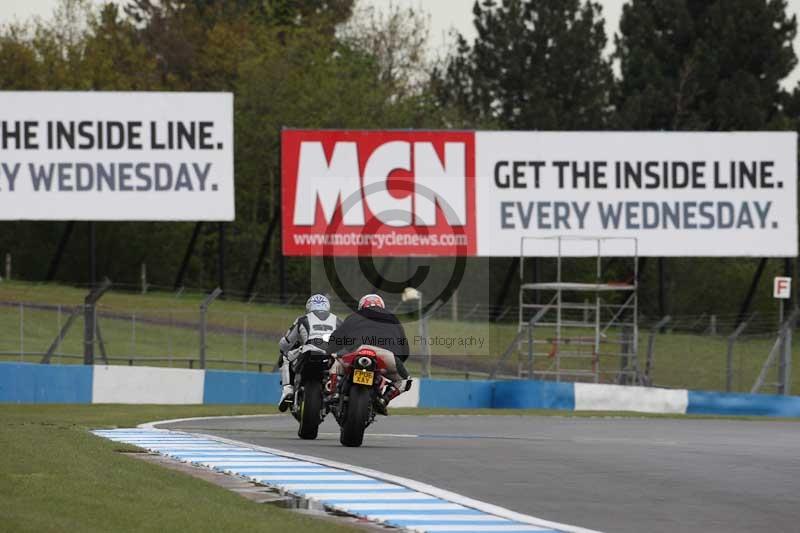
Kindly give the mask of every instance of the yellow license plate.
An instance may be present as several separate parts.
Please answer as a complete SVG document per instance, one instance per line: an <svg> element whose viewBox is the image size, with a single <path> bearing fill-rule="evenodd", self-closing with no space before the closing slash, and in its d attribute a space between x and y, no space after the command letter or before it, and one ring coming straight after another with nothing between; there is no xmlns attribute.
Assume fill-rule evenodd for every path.
<svg viewBox="0 0 800 533"><path fill-rule="evenodd" d="M374 378L374 372L365 370L358 370L357 368L354 372L353 381L355 384L366 385L372 385Z"/></svg>

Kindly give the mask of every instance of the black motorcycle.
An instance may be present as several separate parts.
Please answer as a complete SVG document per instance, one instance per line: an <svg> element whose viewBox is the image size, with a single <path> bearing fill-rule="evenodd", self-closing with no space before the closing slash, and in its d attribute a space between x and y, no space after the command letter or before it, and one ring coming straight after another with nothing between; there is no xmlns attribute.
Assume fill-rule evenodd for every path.
<svg viewBox="0 0 800 533"><path fill-rule="evenodd" d="M326 414L323 401L324 384L327 380L330 363L330 357L326 352L324 346L313 344L306 344L302 349L297 358L291 363L294 375L294 388L295 394L291 412L299 423L298 436L303 439L317 439L318 429Z"/></svg>

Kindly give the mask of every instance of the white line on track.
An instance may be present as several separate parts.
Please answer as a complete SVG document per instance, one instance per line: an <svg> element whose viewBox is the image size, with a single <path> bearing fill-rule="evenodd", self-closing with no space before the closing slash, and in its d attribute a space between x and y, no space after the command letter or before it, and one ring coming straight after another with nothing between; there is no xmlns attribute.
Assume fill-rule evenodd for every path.
<svg viewBox="0 0 800 533"><path fill-rule="evenodd" d="M182 418L151 422L141 424L137 427L143 429L160 429L155 426L162 425L171 424L194 421L217 420L221 418L228 419L268 418L281 418L286 415L271 414L269 415L240 415L220 417L218 416L200 417ZM370 437L393 438L417 438L420 436L416 434L373 433L370 433ZM339 437L339 433L324 432L320 432L319 435Z"/></svg>
<svg viewBox="0 0 800 533"><path fill-rule="evenodd" d="M368 435L372 438L376 437L379 438L419 438L419 434L405 434L383 433L371 433ZM339 433L325 432L320 432L319 435L339 437L340 435Z"/></svg>

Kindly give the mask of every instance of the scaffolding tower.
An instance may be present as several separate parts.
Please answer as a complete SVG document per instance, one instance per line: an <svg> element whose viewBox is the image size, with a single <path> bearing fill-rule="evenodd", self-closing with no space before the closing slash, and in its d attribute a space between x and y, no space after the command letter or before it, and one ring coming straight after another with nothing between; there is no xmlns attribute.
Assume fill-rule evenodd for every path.
<svg viewBox="0 0 800 533"><path fill-rule="evenodd" d="M623 384L642 384L638 361L638 242L636 238L584 237L522 237L520 245L520 276L518 333L515 339L518 377L564 381L609 382ZM525 282L525 261L538 256L554 256L556 260L555 281ZM627 263L626 279L610 280L604 271L604 259L611 261ZM593 256L595 260L594 276L579 276L577 268L566 263ZM585 279L564 279L578 276Z"/></svg>

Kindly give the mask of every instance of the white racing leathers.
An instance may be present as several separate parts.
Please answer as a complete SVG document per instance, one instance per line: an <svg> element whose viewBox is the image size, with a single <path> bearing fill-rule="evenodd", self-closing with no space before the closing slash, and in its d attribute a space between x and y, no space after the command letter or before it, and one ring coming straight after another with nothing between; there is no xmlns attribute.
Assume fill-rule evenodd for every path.
<svg viewBox="0 0 800 533"><path fill-rule="evenodd" d="M320 346L324 351L327 340L332 332L340 325L341 321L332 313L321 311L314 311L298 317L279 342L280 351L283 359L281 367L281 385L292 385L291 364L307 345L312 345Z"/></svg>

